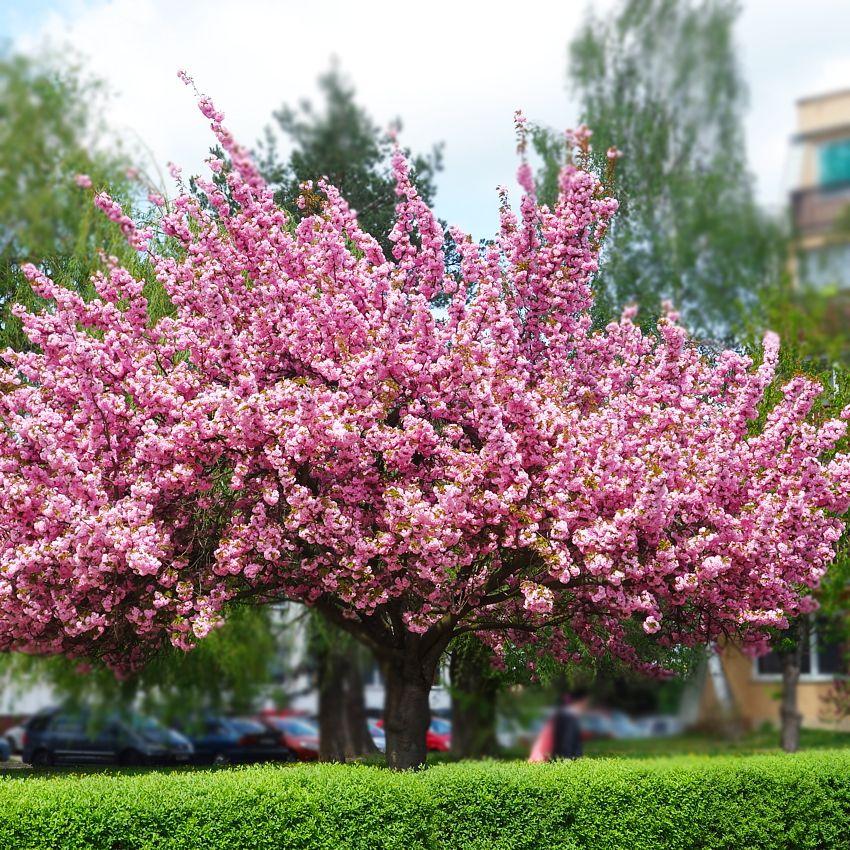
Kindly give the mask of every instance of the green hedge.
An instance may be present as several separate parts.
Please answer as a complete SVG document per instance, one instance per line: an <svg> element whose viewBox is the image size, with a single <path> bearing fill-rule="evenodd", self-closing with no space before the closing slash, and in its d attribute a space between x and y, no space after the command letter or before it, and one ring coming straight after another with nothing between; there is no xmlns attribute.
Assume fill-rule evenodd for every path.
<svg viewBox="0 0 850 850"><path fill-rule="evenodd" d="M594 760L535 766L518 763L465 763L433 767L417 774L395 774L380 768L330 765L250 768L218 771L7 777L0 780L0 848L104 848L114 850L137 848L221 849L258 848L399 848L472 848L476 850L576 848L733 848L737 850L768 848L850 848L850 751L826 751L794 755L639 760Z"/></svg>

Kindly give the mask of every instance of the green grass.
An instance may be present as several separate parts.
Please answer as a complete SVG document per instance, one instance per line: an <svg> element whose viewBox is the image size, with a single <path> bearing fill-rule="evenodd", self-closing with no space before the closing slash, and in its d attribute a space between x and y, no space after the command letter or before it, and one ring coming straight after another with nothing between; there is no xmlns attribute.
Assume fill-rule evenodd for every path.
<svg viewBox="0 0 850 850"><path fill-rule="evenodd" d="M728 738L715 734L691 733L665 738L607 740L599 739L586 742L584 748L586 757L644 758L684 755L748 755L780 752L778 730L768 728L743 735L737 738ZM813 750L850 748L850 732L804 728L801 732L801 750Z"/></svg>

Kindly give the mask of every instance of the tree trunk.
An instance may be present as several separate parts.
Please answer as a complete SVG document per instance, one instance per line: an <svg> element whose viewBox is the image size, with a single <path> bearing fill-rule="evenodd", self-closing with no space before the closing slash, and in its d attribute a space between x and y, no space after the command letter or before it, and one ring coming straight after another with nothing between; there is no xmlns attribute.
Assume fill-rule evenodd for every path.
<svg viewBox="0 0 850 850"><path fill-rule="evenodd" d="M320 731L319 758L323 761L341 762L377 752L376 747L367 727L362 679L360 668L360 649L347 635L339 634L339 643L328 640L316 640L313 647L316 656L319 698L319 727Z"/></svg>
<svg viewBox="0 0 850 850"><path fill-rule="evenodd" d="M426 736L430 720L429 698L438 664L451 639L455 622L447 617L425 632L410 632L404 625L400 610L390 608L387 613L394 621L391 628L376 618L363 617L356 627L342 616L331 604L320 609L328 621L332 621L368 646L380 663L385 684L384 727L386 739L386 760L389 767L396 770L414 769L425 765L426 757Z"/></svg>
<svg viewBox="0 0 850 850"><path fill-rule="evenodd" d="M452 705L452 752L459 757L475 759L494 755L497 749L496 732L496 704L500 683L492 669L489 651L475 638L456 642L451 651L450 669Z"/></svg>
<svg viewBox="0 0 850 850"><path fill-rule="evenodd" d="M376 753L377 749L368 727L364 695L364 687L362 673L365 649L357 644L353 644L348 655L348 664L345 674L346 686L344 691L345 697L345 713L349 757L358 757Z"/></svg>
<svg viewBox="0 0 850 850"><path fill-rule="evenodd" d="M384 673L386 692L384 719L386 738L386 755L388 767L397 770L414 769L424 766L426 759L426 735L430 720L429 696L436 666L422 661L413 653L405 655L404 660L384 663Z"/></svg>
<svg viewBox="0 0 850 850"><path fill-rule="evenodd" d="M798 709L798 685L801 667L802 641L798 639L793 650L780 653L782 668L782 692L780 713L781 723L781 745L783 750L787 752L796 752L799 748L801 723L802 717Z"/></svg>

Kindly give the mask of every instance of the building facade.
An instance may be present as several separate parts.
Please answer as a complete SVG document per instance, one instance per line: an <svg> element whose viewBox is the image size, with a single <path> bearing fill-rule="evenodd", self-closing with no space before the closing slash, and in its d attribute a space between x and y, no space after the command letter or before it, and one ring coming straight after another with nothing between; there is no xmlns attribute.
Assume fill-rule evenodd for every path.
<svg viewBox="0 0 850 850"><path fill-rule="evenodd" d="M850 89L842 91L804 98L797 102L797 131L792 140L792 161L793 183L790 199L794 238L793 275L799 284L823 290L850 291Z"/></svg>
<svg viewBox="0 0 850 850"><path fill-rule="evenodd" d="M751 658L733 644L728 644L709 660L702 683L697 721L702 725L711 725L721 720L734 720L750 730L766 725L779 726L782 681L781 663L777 654L773 652L756 659ZM850 730L850 720L837 721L829 699L837 678L846 675L847 667L844 647L829 636L828 631L815 617L810 625L802 650L801 673L797 691L798 707L804 727Z"/></svg>

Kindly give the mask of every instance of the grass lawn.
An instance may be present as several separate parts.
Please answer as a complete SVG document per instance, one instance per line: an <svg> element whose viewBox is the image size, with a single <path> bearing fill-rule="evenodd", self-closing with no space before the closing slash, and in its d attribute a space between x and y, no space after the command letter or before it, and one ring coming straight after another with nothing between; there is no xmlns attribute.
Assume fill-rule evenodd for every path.
<svg viewBox="0 0 850 850"><path fill-rule="evenodd" d="M585 742L584 749L586 757L648 758L694 754L707 755L748 755L775 752L780 752L778 729L765 729L755 732L750 732L735 739L704 733L690 733L664 738L630 739L599 739ZM802 729L801 734L801 750L818 749L837 749L850 748L850 732L816 729Z"/></svg>

